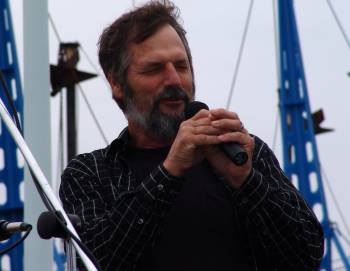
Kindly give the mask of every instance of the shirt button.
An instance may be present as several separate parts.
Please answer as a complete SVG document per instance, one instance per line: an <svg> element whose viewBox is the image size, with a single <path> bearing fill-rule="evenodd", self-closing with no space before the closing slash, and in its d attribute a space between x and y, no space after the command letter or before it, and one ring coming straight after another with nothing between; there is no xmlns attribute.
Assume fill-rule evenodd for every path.
<svg viewBox="0 0 350 271"><path fill-rule="evenodd" d="M247 201L249 201L247 197L243 197L241 202L243 203L241 204L245 204L249 202Z"/></svg>
<svg viewBox="0 0 350 271"><path fill-rule="evenodd" d="M164 187L164 185L160 184L158 186L157 184L157 188L159 191L163 191Z"/></svg>
<svg viewBox="0 0 350 271"><path fill-rule="evenodd" d="M141 225L145 222L144 221L141 217L140 220L139 218L137 223L140 225Z"/></svg>

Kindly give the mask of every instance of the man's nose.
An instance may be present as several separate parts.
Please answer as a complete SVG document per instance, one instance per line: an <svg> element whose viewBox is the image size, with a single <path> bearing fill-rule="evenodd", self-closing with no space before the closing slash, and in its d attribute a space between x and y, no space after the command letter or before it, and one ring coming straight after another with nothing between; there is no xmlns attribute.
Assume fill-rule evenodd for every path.
<svg viewBox="0 0 350 271"><path fill-rule="evenodd" d="M168 85L181 85L181 80L179 74L174 65L174 64L169 62L169 63L166 64L165 69L165 84Z"/></svg>

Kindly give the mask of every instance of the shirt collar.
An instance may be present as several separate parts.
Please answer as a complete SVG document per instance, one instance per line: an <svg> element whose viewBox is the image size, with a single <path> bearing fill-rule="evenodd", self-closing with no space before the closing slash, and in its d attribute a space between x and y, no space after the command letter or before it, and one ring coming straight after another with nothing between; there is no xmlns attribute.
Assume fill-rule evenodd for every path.
<svg viewBox="0 0 350 271"><path fill-rule="evenodd" d="M128 127L127 127L125 128L124 128L116 139L112 141L112 143L107 147L106 152L106 158L109 159L115 159L123 152L124 152L131 139L128 131Z"/></svg>

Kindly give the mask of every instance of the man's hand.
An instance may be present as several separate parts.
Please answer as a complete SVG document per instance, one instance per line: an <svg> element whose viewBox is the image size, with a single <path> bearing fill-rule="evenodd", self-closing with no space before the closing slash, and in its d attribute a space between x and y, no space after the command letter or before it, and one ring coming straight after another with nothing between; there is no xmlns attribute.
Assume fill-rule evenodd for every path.
<svg viewBox="0 0 350 271"><path fill-rule="evenodd" d="M196 115L181 124L177 135L172 145L168 155L163 164L166 169L174 176L181 176L190 168L204 159L205 155L201 146L209 146L221 143L222 141L217 137L220 133L220 129L216 128L211 125L211 115L208 110L200 110Z"/></svg>
<svg viewBox="0 0 350 271"><path fill-rule="evenodd" d="M248 176L252 168L252 156L254 148L254 139L250 136L248 132L242 125L242 123L236 113L228 111L224 109L218 109L210 111L211 126L219 131L218 138L221 143L235 141L248 153L248 160L244 165L240 166L235 165L217 146L208 146L204 147L205 156L210 163L225 179L233 188L239 188L244 182Z"/></svg>

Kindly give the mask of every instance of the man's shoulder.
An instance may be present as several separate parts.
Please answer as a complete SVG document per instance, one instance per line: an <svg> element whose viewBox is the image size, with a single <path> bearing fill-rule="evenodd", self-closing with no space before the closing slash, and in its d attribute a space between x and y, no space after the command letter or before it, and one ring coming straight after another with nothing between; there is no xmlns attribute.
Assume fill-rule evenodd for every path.
<svg viewBox="0 0 350 271"><path fill-rule="evenodd" d="M62 175L95 175L98 167L102 164L106 164L106 155L109 147L105 147L107 148L98 149L88 153L83 153L78 155L69 161L67 166L64 170Z"/></svg>

